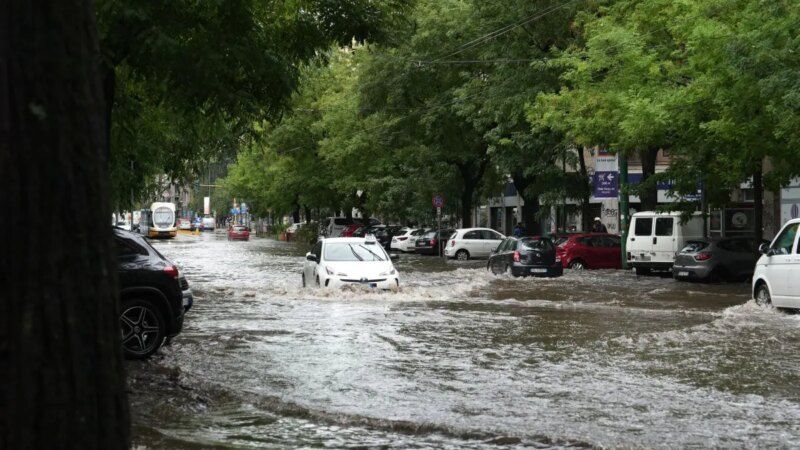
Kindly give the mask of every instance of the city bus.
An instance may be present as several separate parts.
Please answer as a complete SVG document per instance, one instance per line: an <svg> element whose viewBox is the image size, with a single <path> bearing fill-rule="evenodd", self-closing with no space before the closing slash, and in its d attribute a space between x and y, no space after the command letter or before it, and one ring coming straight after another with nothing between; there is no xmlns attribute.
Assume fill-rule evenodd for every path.
<svg viewBox="0 0 800 450"><path fill-rule="evenodd" d="M175 222L175 204L166 202L156 202L151 205L150 210L146 209L141 211L139 223L139 233L150 238L171 238L176 236L177 232L177 228Z"/></svg>

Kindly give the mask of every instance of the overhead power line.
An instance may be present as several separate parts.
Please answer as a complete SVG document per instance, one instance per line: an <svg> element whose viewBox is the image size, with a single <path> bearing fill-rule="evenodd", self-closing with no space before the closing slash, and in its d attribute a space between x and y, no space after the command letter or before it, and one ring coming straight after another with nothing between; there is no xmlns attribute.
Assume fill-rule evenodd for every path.
<svg viewBox="0 0 800 450"><path fill-rule="evenodd" d="M484 43L503 35L519 27L539 19L568 6L583 0L571 0L566 2L553 6L542 11L538 11L522 20L518 22L504 26L491 32L463 44L454 51L433 60L432 62L440 61L481 45Z"/></svg>

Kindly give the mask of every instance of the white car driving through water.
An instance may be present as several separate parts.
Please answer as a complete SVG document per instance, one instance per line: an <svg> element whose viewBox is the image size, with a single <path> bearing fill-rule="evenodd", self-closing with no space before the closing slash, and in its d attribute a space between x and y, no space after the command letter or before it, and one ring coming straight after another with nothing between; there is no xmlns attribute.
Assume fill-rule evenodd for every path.
<svg viewBox="0 0 800 450"><path fill-rule="evenodd" d="M396 256L390 256L371 234L363 238L329 238L319 240L310 252L306 254L302 275L303 287L310 286L329 288L337 288L349 285L362 285L372 288L389 290L399 287L399 275L392 262Z"/></svg>

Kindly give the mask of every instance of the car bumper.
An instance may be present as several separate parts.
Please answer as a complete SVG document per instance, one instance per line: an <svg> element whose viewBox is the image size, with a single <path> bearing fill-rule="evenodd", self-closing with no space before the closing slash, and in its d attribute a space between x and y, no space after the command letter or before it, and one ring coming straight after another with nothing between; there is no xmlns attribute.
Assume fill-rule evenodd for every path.
<svg viewBox="0 0 800 450"><path fill-rule="evenodd" d="M415 247L415 251L420 254L427 255L433 255L438 254L438 248L436 247Z"/></svg>
<svg viewBox="0 0 800 450"><path fill-rule="evenodd" d="M382 277L364 281L352 279L335 277L328 278L320 281L323 287L334 289L341 288L348 286L362 286L375 289L384 290L389 290L399 288L399 279L396 275L394 276Z"/></svg>
<svg viewBox="0 0 800 450"><path fill-rule="evenodd" d="M510 267L511 274L516 277L534 276L535 277L560 277L563 273L563 268L560 262L559 262L551 266L515 264Z"/></svg>
<svg viewBox="0 0 800 450"><path fill-rule="evenodd" d="M454 257L455 253L455 248L450 246L446 246L448 247L445 247L444 252L445 256L449 257L450 258Z"/></svg>
<svg viewBox="0 0 800 450"><path fill-rule="evenodd" d="M700 280L708 278L714 269L712 266L700 265L673 265L672 269L673 277L677 279L696 280Z"/></svg>
<svg viewBox="0 0 800 450"><path fill-rule="evenodd" d="M187 290L182 291L182 305L183 303L184 312L188 312L191 308L193 305L193 295L191 290L189 289L185 289Z"/></svg>
<svg viewBox="0 0 800 450"><path fill-rule="evenodd" d="M641 261L629 260L628 263L629 267L634 268L641 268L654 270L659 271L667 271L671 270L673 266L673 262L659 262Z"/></svg>

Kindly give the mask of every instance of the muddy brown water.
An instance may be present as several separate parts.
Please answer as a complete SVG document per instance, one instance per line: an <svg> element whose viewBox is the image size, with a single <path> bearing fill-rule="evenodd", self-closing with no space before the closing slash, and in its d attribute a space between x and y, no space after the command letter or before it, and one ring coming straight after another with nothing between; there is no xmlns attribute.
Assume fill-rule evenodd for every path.
<svg viewBox="0 0 800 450"><path fill-rule="evenodd" d="M148 362L128 362L135 445L142 448L283 448L287 447L504 448L632 447L637 448L715 447L800 447L800 357L800 316L761 308L749 300L748 284L689 284L662 277L639 277L624 271L567 272L559 279L515 279L487 274L484 261L460 263L404 254L397 263L403 289L395 294L365 290L319 291L300 287L304 250L294 244L256 238L248 242L228 242L222 234L207 234L156 242L156 247L181 267L197 298L187 317L184 332Z"/></svg>

